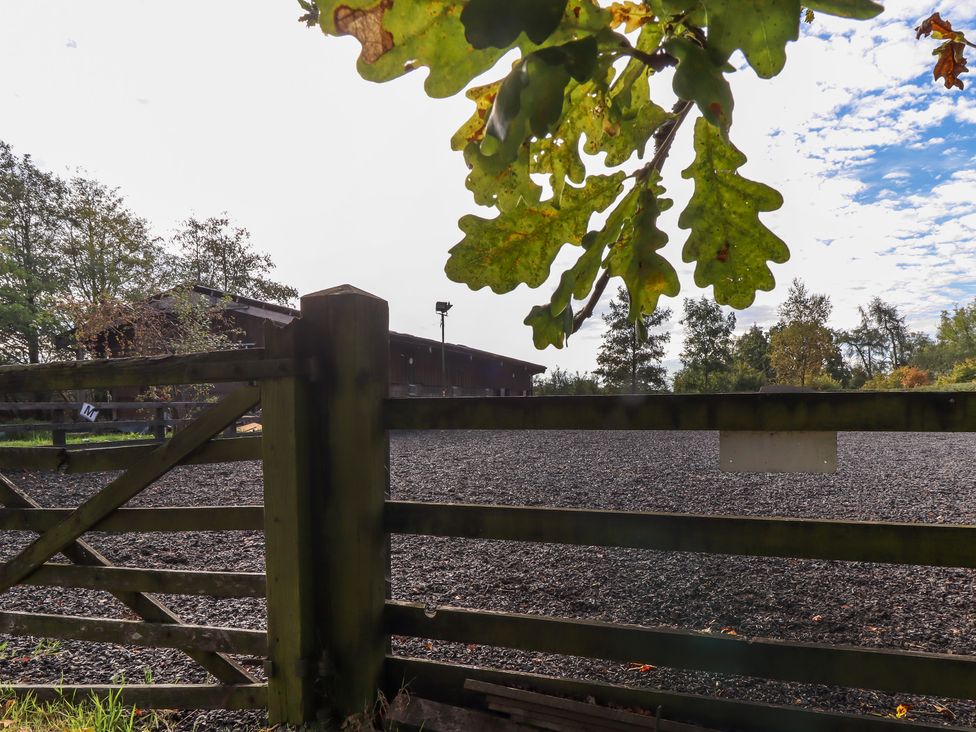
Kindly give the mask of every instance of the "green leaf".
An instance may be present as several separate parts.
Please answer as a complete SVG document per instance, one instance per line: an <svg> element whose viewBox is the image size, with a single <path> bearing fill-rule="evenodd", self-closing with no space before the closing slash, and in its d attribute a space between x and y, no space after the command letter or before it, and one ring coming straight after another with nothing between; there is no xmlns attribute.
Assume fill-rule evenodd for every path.
<svg viewBox="0 0 976 732"><path fill-rule="evenodd" d="M549 306L553 315L560 315L569 307L572 298L581 299L585 298L592 288L601 264L606 243L598 232L588 232L583 238L581 244L584 251L575 264L561 275L560 282L553 294Z"/></svg>
<svg viewBox="0 0 976 732"><path fill-rule="evenodd" d="M741 152L723 138L722 133L703 119L696 121L694 142L697 158L681 175L695 181L695 192L678 220L678 227L691 230L682 252L683 262L696 262L695 281L699 287L713 286L716 302L743 309L753 303L756 290L770 291L776 283L766 261L784 263L790 255L786 244L761 223L758 213L779 209L784 201L779 193L766 185L746 179L735 172L748 160Z"/></svg>
<svg viewBox="0 0 976 732"><path fill-rule="evenodd" d="M679 59L672 82L675 94L681 98L694 101L705 118L709 122L727 132L732 122L733 99L730 87L723 74L723 70L732 70L726 63L717 64L714 58L702 47L685 38L674 38L666 44L667 51Z"/></svg>
<svg viewBox="0 0 976 732"><path fill-rule="evenodd" d="M592 213L603 210L613 202L622 190L623 172L608 176L598 175L590 176L583 187L567 189L558 208L548 201L536 205L516 207L491 220L468 214L461 218L458 225L466 236L451 249L445 272L452 281L463 283L476 290L487 286L497 293L509 292L523 283L535 289L548 278L552 262L564 244L580 245Z"/></svg>
<svg viewBox="0 0 976 732"><path fill-rule="evenodd" d="M472 193L476 203L486 206L496 206L502 213L523 205L535 205L541 200L542 188L530 178L528 159L529 155L528 146L520 146L517 159L511 164L500 164L498 156L486 156L481 153L478 145L470 142L464 150L464 159L471 171L466 179L466 186Z"/></svg>
<svg viewBox="0 0 976 732"><path fill-rule="evenodd" d="M431 97L446 97L457 93L475 77L491 68L507 49L473 49L464 37L464 26L459 19L466 0L425 0L421 2L394 2L390 0L318 0L321 29L328 35L352 35L362 43L362 51L356 67L365 79L380 82L396 78L419 66L427 66L431 69L424 87Z"/></svg>
<svg viewBox="0 0 976 732"><path fill-rule="evenodd" d="M804 2L805 6L812 10L830 15L859 20L871 19L879 14L884 10L883 6L870 0L814 0Z"/></svg>
<svg viewBox="0 0 976 732"><path fill-rule="evenodd" d="M571 0L563 3L565 11L555 30L538 44L522 34L505 48L473 48L466 38L461 16L470 0L317 0L320 11L318 24L326 35L353 35L363 46L357 65L360 74L367 80L382 82L396 78L421 66L426 66L430 69L424 88L431 97L447 97L456 94L476 77L488 70L515 44L527 53L545 46L562 44L591 35L607 25L610 13L591 0ZM534 4L550 0L534 0ZM533 26L533 35L539 36Z"/></svg>
<svg viewBox="0 0 976 732"><path fill-rule="evenodd" d="M630 303L629 322L638 323L646 315L654 312L661 295L675 297L680 289L676 271L657 251L667 244L668 236L658 228L657 220L661 212L671 206L671 200L660 198L663 188L656 184L660 178L655 172L654 177L634 188L634 195L628 196L627 223L622 229L620 236L612 246L606 262L610 275L622 277L628 291Z"/></svg>
<svg viewBox="0 0 976 732"><path fill-rule="evenodd" d="M455 133L451 139L451 149L455 151L462 151L471 143L479 143L484 137L488 117L503 80L484 85L473 87L466 92L465 96L475 103L476 107L472 115Z"/></svg>
<svg viewBox="0 0 976 732"><path fill-rule="evenodd" d="M786 42L798 40L799 32L801 0L705 0L708 17L708 47L725 63L736 49L742 50L748 62L761 78L771 78L781 71L786 61Z"/></svg>
<svg viewBox="0 0 976 732"><path fill-rule="evenodd" d="M536 348L541 350L551 345L561 349L567 341L573 327L573 313L571 308L567 307L559 315L554 315L549 305L533 306L523 323L533 328L533 341Z"/></svg>
<svg viewBox="0 0 976 732"><path fill-rule="evenodd" d="M556 29L561 22L568 0L470 0L461 12L460 19L465 28L465 37L474 49L497 48L508 48L524 32L529 39L537 44L543 43Z"/></svg>

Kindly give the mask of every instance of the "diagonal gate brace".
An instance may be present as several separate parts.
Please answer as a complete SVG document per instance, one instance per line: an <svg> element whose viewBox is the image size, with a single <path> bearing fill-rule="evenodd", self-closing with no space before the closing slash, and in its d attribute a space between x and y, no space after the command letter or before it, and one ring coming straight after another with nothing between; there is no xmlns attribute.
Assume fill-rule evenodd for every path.
<svg viewBox="0 0 976 732"><path fill-rule="evenodd" d="M79 540L80 536L177 465L201 445L219 433L260 400L260 389L248 386L233 392L169 441L156 449L135 467L127 471L41 536L13 559L0 567L0 593L24 580L59 552L78 564L110 566L110 562L85 542ZM189 655L222 683L253 683L257 680L230 658L222 654L209 652L187 651ZM111 593L144 619L151 622L182 623L179 617L163 604L143 593ZM0 502L16 507L35 508L40 506L22 492L9 480L0 475Z"/></svg>

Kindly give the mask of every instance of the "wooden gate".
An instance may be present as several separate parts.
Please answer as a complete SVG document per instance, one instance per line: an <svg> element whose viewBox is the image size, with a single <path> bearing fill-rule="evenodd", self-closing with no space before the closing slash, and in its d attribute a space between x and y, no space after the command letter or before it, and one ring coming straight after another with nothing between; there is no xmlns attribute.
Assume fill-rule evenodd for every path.
<svg viewBox="0 0 976 732"><path fill-rule="evenodd" d="M260 458L260 439L211 440L260 401L260 388L248 381L294 371L294 363L268 360L261 351L0 368L0 389L10 392L140 385L232 381L246 384L211 407L171 439L158 445L120 446L77 451L60 448L0 448L0 468L50 469L71 472L125 470L102 490L74 509L45 509L8 477L0 474L0 529L37 532L37 539L0 567L0 592L19 584L107 590L142 620L136 621L18 612L0 612L0 633L180 649L207 671L218 684L16 685L5 687L19 694L31 693L38 698L108 696L122 689L127 703L143 707L190 708L263 708L267 702L267 685L236 661L231 655L266 656L267 633L259 631L187 624L154 594L208 595L218 597L264 597L265 579L262 573L218 572L116 567L81 537L88 531L117 532L229 530L263 530L262 506L143 508L122 508L129 501L177 465ZM50 563L61 552L72 564Z"/></svg>

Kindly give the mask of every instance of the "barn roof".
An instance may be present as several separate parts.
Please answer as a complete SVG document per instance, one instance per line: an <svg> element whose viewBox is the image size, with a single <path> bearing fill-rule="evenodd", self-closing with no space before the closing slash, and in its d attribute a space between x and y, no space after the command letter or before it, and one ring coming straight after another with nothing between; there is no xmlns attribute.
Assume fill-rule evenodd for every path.
<svg viewBox="0 0 976 732"><path fill-rule="evenodd" d="M301 314L300 310L286 306L262 301L197 284L192 287L193 291L211 299L216 303L220 301L229 301L227 307L230 311L268 320L277 323L286 324ZM524 366L532 374L542 373L546 371L545 366L499 354L472 348L460 344L446 343L445 348L448 352L480 358L497 359ZM411 345L440 348L441 341L390 331L391 341L401 345ZM166 295L163 293L157 298L161 300Z"/></svg>

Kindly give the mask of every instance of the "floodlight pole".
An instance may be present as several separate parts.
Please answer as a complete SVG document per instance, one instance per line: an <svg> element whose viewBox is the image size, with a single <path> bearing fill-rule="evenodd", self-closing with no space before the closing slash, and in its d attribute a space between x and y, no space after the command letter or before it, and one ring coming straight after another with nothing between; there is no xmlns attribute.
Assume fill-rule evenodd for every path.
<svg viewBox="0 0 976 732"><path fill-rule="evenodd" d="M442 349L441 348L442 366L442 396L447 397L446 354L445 333L445 319L448 311L452 306L451 302L441 301L435 302L435 310L440 315L441 321Z"/></svg>

